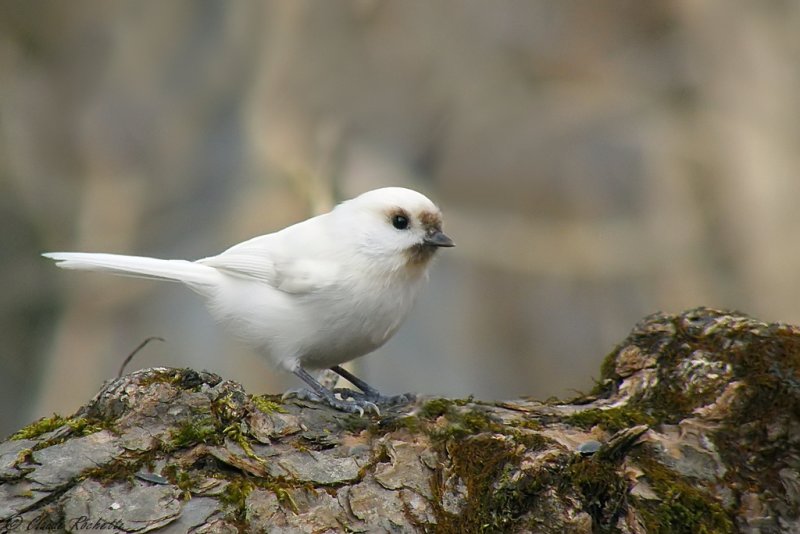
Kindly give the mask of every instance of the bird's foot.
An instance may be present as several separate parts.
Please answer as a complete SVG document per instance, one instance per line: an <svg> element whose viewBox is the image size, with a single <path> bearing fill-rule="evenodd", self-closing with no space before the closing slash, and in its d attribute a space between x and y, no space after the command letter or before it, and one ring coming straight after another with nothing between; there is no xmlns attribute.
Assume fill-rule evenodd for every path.
<svg viewBox="0 0 800 534"><path fill-rule="evenodd" d="M338 394L344 399L362 400L367 401L379 406L392 406L408 404L416 401L416 395L409 393L391 396L385 396L378 393L363 393L347 388L337 388L332 391Z"/></svg>
<svg viewBox="0 0 800 534"><path fill-rule="evenodd" d="M363 417L365 412L371 412L378 416L382 415L379 408L375 403L365 399L341 399L334 397L327 399L323 399L325 403L334 408L349 413L356 413Z"/></svg>
<svg viewBox="0 0 800 534"><path fill-rule="evenodd" d="M417 397L413 394L409 393L393 396L387 396L381 395L379 391L343 367L337 365L330 368L330 370L344 378L350 382L362 392L360 392L349 389L335 389L334 392L339 394L343 398L360 399L364 399L377 405L389 406L412 403Z"/></svg>
<svg viewBox="0 0 800 534"><path fill-rule="evenodd" d="M315 392L309 389L303 388L298 388L294 389L289 389L281 396L281 400L284 401L289 399L293 399L304 400L315 402L323 402L323 399Z"/></svg>
<svg viewBox="0 0 800 534"><path fill-rule="evenodd" d="M307 389L294 389L286 392L282 397L283 400L293 398L326 404L338 410L348 413L358 414L362 417L366 411L380 416L380 410L376 404L363 396L359 398L353 397L347 397L337 398L333 393L339 393L339 389L326 396L321 396L317 392Z"/></svg>

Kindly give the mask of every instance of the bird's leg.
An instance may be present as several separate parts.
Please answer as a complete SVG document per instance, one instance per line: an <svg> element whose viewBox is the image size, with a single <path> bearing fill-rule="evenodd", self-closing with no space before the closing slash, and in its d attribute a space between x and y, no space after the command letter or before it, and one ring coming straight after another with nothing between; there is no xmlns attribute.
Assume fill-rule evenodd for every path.
<svg viewBox="0 0 800 534"><path fill-rule="evenodd" d="M386 405L405 404L413 401L416 397L410 393L393 396L384 396L377 390L339 365L337 365L330 368L330 369L344 378L363 391L363 396L351 390L339 389L334 391L353 399L361 397L378 405Z"/></svg>
<svg viewBox="0 0 800 534"><path fill-rule="evenodd" d="M312 392L301 392L297 393L298 398L321 401L336 409L350 413L358 413L362 416L365 411L372 411L380 416L380 411L374 402L368 399L360 399L354 398L347 400L337 398L335 394L320 384L317 380L301 367L298 367L292 372L312 388Z"/></svg>

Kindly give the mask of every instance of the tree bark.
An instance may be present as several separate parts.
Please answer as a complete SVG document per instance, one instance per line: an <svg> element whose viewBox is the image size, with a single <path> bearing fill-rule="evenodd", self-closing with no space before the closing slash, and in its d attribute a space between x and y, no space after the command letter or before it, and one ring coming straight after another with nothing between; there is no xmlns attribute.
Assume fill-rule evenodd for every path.
<svg viewBox="0 0 800 534"><path fill-rule="evenodd" d="M315 403L249 395L237 384L210 373L181 369L146 369L110 382L74 416L41 419L0 444L0 531L100 529L121 532L594 532L799 532L800 488L800 327L765 323L740 314L700 308L677 315L657 314L644 318L605 360L595 391L563 403L520 400L505 402L427 398L368 417L344 414Z"/></svg>

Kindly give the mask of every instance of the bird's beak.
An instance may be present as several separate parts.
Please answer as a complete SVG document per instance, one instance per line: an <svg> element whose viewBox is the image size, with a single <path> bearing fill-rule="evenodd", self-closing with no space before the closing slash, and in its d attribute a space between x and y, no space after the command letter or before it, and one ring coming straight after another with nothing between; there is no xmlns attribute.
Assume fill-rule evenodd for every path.
<svg viewBox="0 0 800 534"><path fill-rule="evenodd" d="M446 235L440 230L437 229L432 231L427 234L423 241L426 245L438 247L454 247L455 244L451 238Z"/></svg>

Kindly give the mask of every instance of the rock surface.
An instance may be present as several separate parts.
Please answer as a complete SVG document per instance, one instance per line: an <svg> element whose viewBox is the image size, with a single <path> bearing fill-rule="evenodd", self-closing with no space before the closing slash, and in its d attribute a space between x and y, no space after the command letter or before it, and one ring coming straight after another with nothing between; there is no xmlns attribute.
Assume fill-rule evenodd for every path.
<svg viewBox="0 0 800 534"><path fill-rule="evenodd" d="M363 419L312 403L249 395L237 384L206 372L158 368L140 371L108 383L92 401L71 417L52 416L26 427L0 445L0 530L80 530L91 528L117 532L587 532L800 532L800 327L764 323L743 315L699 308L678 315L658 314L645 318L605 360L595 391L567 402L449 400L431 397Z"/></svg>

